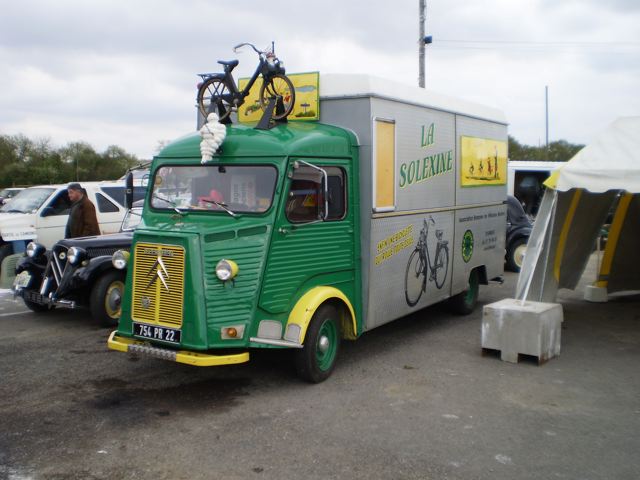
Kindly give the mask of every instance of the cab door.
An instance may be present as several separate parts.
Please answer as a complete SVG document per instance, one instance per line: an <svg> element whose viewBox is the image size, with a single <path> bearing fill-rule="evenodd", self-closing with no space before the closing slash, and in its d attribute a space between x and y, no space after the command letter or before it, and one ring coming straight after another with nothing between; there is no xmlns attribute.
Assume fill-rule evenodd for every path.
<svg viewBox="0 0 640 480"><path fill-rule="evenodd" d="M311 288L321 285L331 285L348 293L353 292L355 260L355 243L360 240L354 238L354 215L350 205L350 169L347 161L302 159L292 159L288 166L286 183L283 189L284 194L278 212L267 262L259 306L271 313L287 312L298 298Z"/></svg>

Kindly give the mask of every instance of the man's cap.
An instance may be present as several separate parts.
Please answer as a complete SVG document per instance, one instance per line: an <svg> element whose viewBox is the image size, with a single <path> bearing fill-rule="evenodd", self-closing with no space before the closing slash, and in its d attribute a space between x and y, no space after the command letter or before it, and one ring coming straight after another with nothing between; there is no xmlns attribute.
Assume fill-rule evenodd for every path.
<svg viewBox="0 0 640 480"><path fill-rule="evenodd" d="M82 191L83 190L80 184L76 182L71 182L73 183L69 183L67 189Z"/></svg>

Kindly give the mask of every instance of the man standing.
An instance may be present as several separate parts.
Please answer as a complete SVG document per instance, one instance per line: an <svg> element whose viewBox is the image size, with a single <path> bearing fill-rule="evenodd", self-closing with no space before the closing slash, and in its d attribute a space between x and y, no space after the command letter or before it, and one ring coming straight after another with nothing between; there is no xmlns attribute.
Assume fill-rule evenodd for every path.
<svg viewBox="0 0 640 480"><path fill-rule="evenodd" d="M100 231L96 214L95 207L87 197L84 191L79 183L70 183L67 188L69 198L72 204L68 220L65 231L65 238L72 238L84 236L100 235Z"/></svg>

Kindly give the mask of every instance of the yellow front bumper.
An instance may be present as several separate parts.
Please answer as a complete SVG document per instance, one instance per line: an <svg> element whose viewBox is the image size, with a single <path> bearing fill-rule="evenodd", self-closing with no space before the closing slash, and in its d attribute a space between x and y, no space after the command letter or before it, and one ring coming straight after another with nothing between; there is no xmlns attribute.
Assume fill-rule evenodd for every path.
<svg viewBox="0 0 640 480"><path fill-rule="evenodd" d="M151 346L148 342L119 336L113 331L108 340L108 348L123 352L134 353L196 366L217 366L244 363L249 361L249 352L245 352L231 355L213 355L181 350L173 350L155 346Z"/></svg>

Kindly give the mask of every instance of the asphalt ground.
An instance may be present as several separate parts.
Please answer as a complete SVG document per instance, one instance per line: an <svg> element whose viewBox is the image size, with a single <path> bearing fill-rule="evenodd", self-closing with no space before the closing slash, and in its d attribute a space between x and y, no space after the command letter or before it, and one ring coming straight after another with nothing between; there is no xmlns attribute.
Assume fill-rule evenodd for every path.
<svg viewBox="0 0 640 480"><path fill-rule="evenodd" d="M602 305L582 301L583 288L558 295L564 310L561 355L540 366L527 357L517 364L502 362L498 357L481 355L481 305L514 295L516 275L507 273L505 284L481 287L480 306L472 315L458 318L439 305L366 333L357 342L343 342L337 367L331 379L317 385L304 384L295 376L289 351L255 352L249 364L206 369L108 351L106 341L109 331L93 325L88 312L57 310L41 314L30 313L6 291L0 292L0 479L466 479L640 479L640 295L621 297Z"/></svg>

